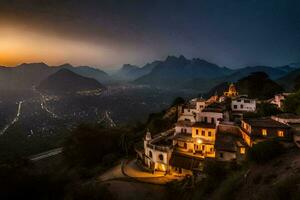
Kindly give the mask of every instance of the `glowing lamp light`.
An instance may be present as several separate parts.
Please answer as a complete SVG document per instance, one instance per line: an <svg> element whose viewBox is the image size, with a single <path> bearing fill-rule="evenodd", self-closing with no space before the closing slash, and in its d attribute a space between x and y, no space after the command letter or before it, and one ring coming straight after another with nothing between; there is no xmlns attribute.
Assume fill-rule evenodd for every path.
<svg viewBox="0 0 300 200"><path fill-rule="evenodd" d="M200 144L202 144L202 140L201 139L197 139L197 143Z"/></svg>

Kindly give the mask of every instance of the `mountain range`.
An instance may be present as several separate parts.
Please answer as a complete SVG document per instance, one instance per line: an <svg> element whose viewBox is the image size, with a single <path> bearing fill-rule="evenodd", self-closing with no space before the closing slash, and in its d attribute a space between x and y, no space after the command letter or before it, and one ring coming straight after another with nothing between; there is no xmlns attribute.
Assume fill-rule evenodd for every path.
<svg viewBox="0 0 300 200"><path fill-rule="evenodd" d="M34 86L38 86L40 83L42 81L52 74L62 69L67 69L73 72L85 77L92 78L102 83L108 83L111 79L108 74L101 70L87 66L83 66L75 67L69 64L66 64L58 66L49 66L44 63L24 63L15 67L0 67L0 90L16 90L29 89Z"/></svg>
<svg viewBox="0 0 300 200"><path fill-rule="evenodd" d="M132 81L149 73L153 70L154 67L161 63L161 61L155 61L151 63L149 63L147 64L142 67L134 66L136 65L124 64L121 68L121 69L116 72L113 76L116 79L126 81Z"/></svg>
<svg viewBox="0 0 300 200"><path fill-rule="evenodd" d="M188 59L183 56L168 56L165 60L152 62L140 67L128 64L123 65L118 71L110 75L99 69L87 66L81 66L75 67L69 64L65 64L58 66L49 66L44 63L25 63L12 68L0 67L0 90L7 89L27 89L33 86L38 86L41 81L61 69L67 69L75 73L85 77L92 78L103 84L122 83L126 82L137 85L146 85L151 87L173 89L173 88L182 89L187 89L196 90L203 93L224 82L234 82L255 72L263 72L267 74L271 80L275 80L287 90L292 90L294 87L290 81L294 81L299 73L300 76L300 70L296 67L300 67L300 63L290 63L292 64L277 67L267 66L249 66L237 69L233 69L226 67L222 67L215 64L199 58Z"/></svg>

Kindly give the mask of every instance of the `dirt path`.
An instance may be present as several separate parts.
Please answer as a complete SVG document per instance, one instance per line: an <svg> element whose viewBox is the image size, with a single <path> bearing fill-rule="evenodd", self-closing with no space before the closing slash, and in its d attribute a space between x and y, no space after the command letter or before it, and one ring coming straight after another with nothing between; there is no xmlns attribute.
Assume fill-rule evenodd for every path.
<svg viewBox="0 0 300 200"><path fill-rule="evenodd" d="M125 200L133 200L137 199L156 200L166 199L167 195L165 184L173 180L179 179L177 177L166 175L163 172L154 174L144 171L136 165L135 160L122 160L120 164L114 167L106 172L100 176L98 180L104 184L108 189L115 197L116 199Z"/></svg>

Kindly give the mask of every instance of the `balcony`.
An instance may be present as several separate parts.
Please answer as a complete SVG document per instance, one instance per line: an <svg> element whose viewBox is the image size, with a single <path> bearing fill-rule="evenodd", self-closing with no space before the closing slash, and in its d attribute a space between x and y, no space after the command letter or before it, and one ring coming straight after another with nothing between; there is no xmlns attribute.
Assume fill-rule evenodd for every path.
<svg viewBox="0 0 300 200"><path fill-rule="evenodd" d="M147 144L147 147L154 150L160 150L158 151L168 152L172 150L173 148L173 146L172 145L166 146L155 145L151 144Z"/></svg>

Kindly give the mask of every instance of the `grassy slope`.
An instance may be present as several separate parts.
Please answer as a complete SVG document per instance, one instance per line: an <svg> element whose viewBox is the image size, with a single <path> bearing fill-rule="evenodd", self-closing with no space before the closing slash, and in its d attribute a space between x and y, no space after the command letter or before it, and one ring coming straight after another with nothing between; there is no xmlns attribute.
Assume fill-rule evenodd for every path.
<svg viewBox="0 0 300 200"><path fill-rule="evenodd" d="M223 181L219 188L212 194L211 199L300 199L300 149L294 149L286 153L271 161L263 165L259 165L255 164L251 165L247 171L243 171L237 172L233 174Z"/></svg>

